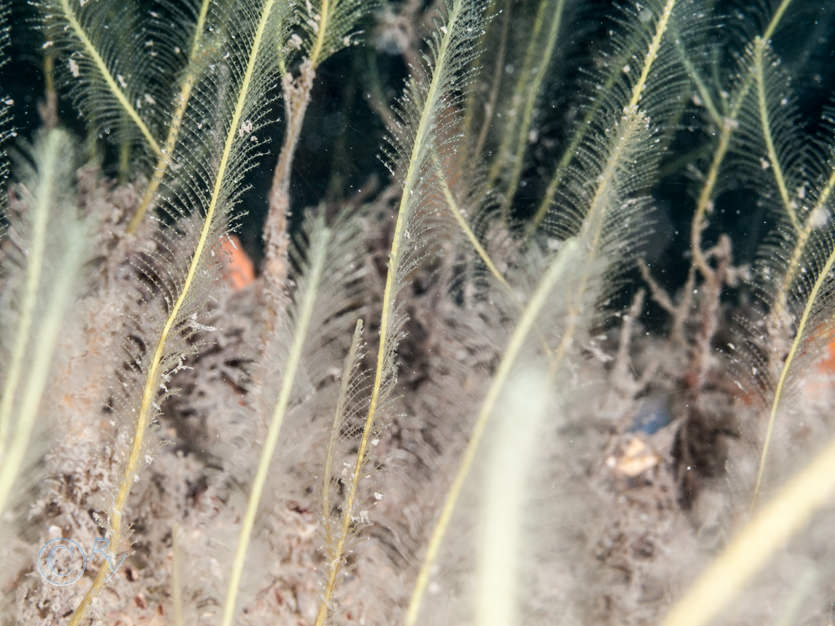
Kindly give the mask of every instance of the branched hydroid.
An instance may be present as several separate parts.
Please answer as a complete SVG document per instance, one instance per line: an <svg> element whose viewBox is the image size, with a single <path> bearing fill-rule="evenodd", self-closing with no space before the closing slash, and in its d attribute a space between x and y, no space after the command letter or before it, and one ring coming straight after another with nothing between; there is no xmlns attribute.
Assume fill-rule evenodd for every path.
<svg viewBox="0 0 835 626"><path fill-rule="evenodd" d="M754 180L765 178L764 184L774 189L770 202L777 224L774 235L760 253L757 273L758 291L769 312L764 328L774 337L794 329L791 344L785 357L774 350L769 351L763 379L773 393L753 496L755 504L761 489L776 417L793 379L804 374L807 368L795 361L805 353L811 357L829 340L827 303L829 272L835 260L829 216L831 211L831 191L835 181L835 172L826 156L833 148L824 144L803 145L796 133L801 123L795 111L792 95L777 59L766 44L756 38L748 61L755 85L749 104L741 106L740 117L743 130L740 134L741 153L764 157L739 159Z"/></svg>
<svg viewBox="0 0 835 626"><path fill-rule="evenodd" d="M742 176L756 181L768 191L762 197L778 225L759 252L754 276L758 284L752 289L764 303L763 319L756 325L746 325L745 339L757 348L744 353L746 367L753 371L752 395L765 401L754 405L768 416L753 488L753 517L673 607L665 625L702 624L715 619L747 583L788 540L802 529L816 510L820 509L831 495L832 449L831 443L760 507L777 420L791 413L790 399L799 390L812 394L821 375L816 366L826 345L831 341L832 274L835 258L831 221L833 175L831 134L822 142L804 146L798 135L802 127L795 111L793 99L778 59L770 48L770 38L789 6L789 2L780 2L762 38L756 38L745 56L734 93L722 132L697 207L692 239L694 247L699 245L704 209L717 185L719 169L726 154L739 145L742 154L738 156ZM702 272L708 277L712 270L705 265ZM810 422L815 412L803 411ZM738 121L742 131L735 135Z"/></svg>
<svg viewBox="0 0 835 626"><path fill-rule="evenodd" d="M467 216L464 212L463 208L449 182L438 155L433 154L433 162L435 166L435 175L447 207L457 225L466 239L472 246L479 258L484 264L488 270L506 289L510 290L511 286L504 277L471 226ZM472 204L476 204L475 198L465 197L466 200L470 200Z"/></svg>
<svg viewBox="0 0 835 626"><path fill-rule="evenodd" d="M281 359L269 365L281 372L281 381L265 381L264 402L265 414L269 416L268 428L260 455L237 545L229 581L222 621L223 626L231 625L235 617L236 599L252 531L283 424L289 412L301 402L305 386L300 384L302 365L309 385L318 386L329 368L334 346L340 346L357 305L350 292L360 274L361 266L358 262L355 245L358 233L356 226L341 220L327 227L323 216L312 219L305 233L308 243L306 250L296 250L293 254L300 269L292 308L285 308L284 324L288 327L278 329L277 336L271 340L280 349L277 355L267 351L266 359ZM341 394L336 406L345 407L345 397ZM352 349L356 358L357 343L355 339ZM348 374L343 384L348 384Z"/></svg>
<svg viewBox="0 0 835 626"><path fill-rule="evenodd" d="M158 138L160 119L159 107L166 103L156 101L152 94L158 93L157 85L164 83L166 77L154 74L156 63L136 62L147 55L144 38L138 26L139 20L134 5L119 2L73 3L69 0L45 0L39 4L47 32L47 46L57 46L66 55L61 61L61 68L75 100L87 115L98 122L101 133L116 134L121 128L120 119L125 115L137 130L145 150L155 158L160 157L162 148Z"/></svg>
<svg viewBox="0 0 835 626"><path fill-rule="evenodd" d="M361 474L372 432L378 418L377 412L390 394L396 378L396 349L402 335L405 318L398 297L405 285L405 279L415 267L419 258L412 244L428 238L422 225L436 208L429 200L430 196L425 180L431 180L434 150L444 153L452 146L437 139L445 137L444 126L451 123L449 111L454 109L461 93L477 39L483 27L483 17L480 9L461 0L453 0L445 5L448 13L441 30L442 34L431 41L432 55L425 69L428 83L413 78L407 85L405 95L398 111L400 119L389 156L393 170L402 177L403 184L389 257L382 307L375 370L368 410L350 482L332 565L325 588L325 599L317 617L317 626L321 626L327 616L327 604L332 594L351 522Z"/></svg>
<svg viewBox="0 0 835 626"><path fill-rule="evenodd" d="M338 396L329 433L324 469L322 473L321 501L326 550L331 563L336 557L336 545L335 540L336 532L331 517L335 504L331 497L331 486L335 479L334 474L341 432L348 428L351 421L357 419L363 406L359 399L367 394L367 375L361 367L363 356L363 322L360 318L356 323L350 347L346 356L341 374Z"/></svg>
<svg viewBox="0 0 835 626"><path fill-rule="evenodd" d="M192 298L194 290L205 277L212 245L228 225L231 210L240 191L239 179L251 165L253 154L251 135L262 127L264 98L273 80L264 53L270 43L270 29L280 18L280 8L275 0L266 0L259 3L253 2L237 8L244 15L239 24L230 24L230 14L223 12L218 15L231 29L241 29L229 37L234 42L225 65L227 71L223 78L231 97L220 101L218 139L203 139L198 128L190 128L191 134L185 144L185 156L201 153L201 148L214 156L213 161L203 166L191 162L192 172L187 176L178 171L178 180L186 180L186 185L171 185L172 196L165 202L168 214L176 217L194 212L203 218L192 238L168 244L186 251L187 264L165 268L166 318L156 337L150 343L149 359L145 365L140 401L136 414L133 439L119 488L110 511L110 545L120 546L124 509L143 454L145 432L158 409L156 401L162 380L181 362L181 353L168 344L185 329L186 339L196 328L189 322L196 317L200 304ZM218 77L207 75L195 98L195 116L214 110L213 101ZM106 568L102 568L70 621L71 625L80 624L108 574Z"/></svg>
<svg viewBox="0 0 835 626"><path fill-rule="evenodd" d="M659 13L640 73L624 103L613 103L611 112L602 123L613 126L610 140L599 143L589 141L580 159L585 174L597 183L592 189L578 189L576 196L566 195L554 230L563 236L576 235L557 255L519 317L517 326L506 347L490 388L473 427L473 431L430 539L404 623L410 625L416 622L432 568L463 487L478 452L482 434L524 345L545 305L569 264L576 269L565 307L565 319L556 349L550 356L550 372L554 375L579 336L579 327L588 320L582 315L602 269L611 262L610 274L630 258L637 219L645 209L645 201L636 196L646 187L654 164L639 157L651 138L648 118L639 110L638 104L655 61L675 5L675 0L669 0ZM621 118L615 122L611 118L622 110Z"/></svg>
<svg viewBox="0 0 835 626"><path fill-rule="evenodd" d="M669 46L662 47L676 4L676 0L668 0L659 10L652 30L640 36L646 45L642 64L636 78L603 97L606 102L593 125L600 124L600 133L590 137L578 150L572 182L558 198L551 218L546 218L546 228L561 237L578 233L585 246L588 260L579 273L581 277L571 318L579 319L592 269L605 260L611 263L608 271L611 290L616 276L635 255L636 239L641 234L634 228L646 211L646 193L658 162L646 155L645 146L659 143L657 134L667 120L664 113L670 103L655 100L657 93L649 88L657 81L673 85L681 79L672 58L674 54ZM559 367L568 345L573 341L573 329L569 326L556 349L554 367ZM586 175L596 182L592 188L579 183Z"/></svg>
<svg viewBox="0 0 835 626"><path fill-rule="evenodd" d="M358 35L357 26L360 19L374 8L375 2L364 2L360 0L314 0L298 6L303 13L299 22L306 41L306 46L309 51L307 57L314 69L330 56L352 44L352 39Z"/></svg>
<svg viewBox="0 0 835 626"><path fill-rule="evenodd" d="M522 300L526 304L519 315L516 327L502 353L501 360L477 416L468 442L422 560L417 582L405 620L406 625L416 623L429 576L461 493L480 448L483 433L523 350L540 328L548 329L547 345L558 346L549 356L549 369L553 377L581 338L580 329L589 323L589 318L583 314L590 302L594 300L609 258L619 253L628 253L628 248L622 249L619 244L633 236L629 229L629 222L638 223L630 215L638 215L644 205L636 198L631 198L630 175L635 169L637 155L646 143L647 119L635 111L632 116L625 116L622 128L616 127L615 138L608 146L601 146L604 161L597 178L599 185L592 196L588 214L577 236L566 241L544 271L542 279L531 296ZM562 302L556 303L555 294L563 295ZM547 313L550 321L546 322L539 317ZM550 336L556 327L561 331Z"/></svg>
<svg viewBox="0 0 835 626"><path fill-rule="evenodd" d="M713 154L698 196L694 217L691 222L690 244L696 267L705 276L711 275L711 271L702 251L702 232L707 227L706 219L713 207L721 167L730 147L733 136L739 125L738 119L743 105L750 91L754 85L755 75L752 67L746 66L737 80L723 117ZM774 34L791 4L792 0L781 0L756 45L761 47L769 41ZM761 54L756 49L754 55ZM711 108L717 108L714 102Z"/></svg>
<svg viewBox="0 0 835 626"><path fill-rule="evenodd" d="M595 131L604 131L620 108L626 106L638 106L660 130L668 132L682 94L682 84L686 79L682 72L675 45L677 39L698 29L702 16L690 2L669 3L653 2L639 8L625 9L617 29L609 30L614 46L607 52L602 69L588 77L587 89L590 97L585 113L571 133L560 158L555 165L542 200L526 228L529 235L544 225L546 232L549 215L554 215L554 204L564 186L572 184L574 175L583 165L575 162L584 155L583 142L595 141ZM640 67L632 66L639 61Z"/></svg>
<svg viewBox="0 0 835 626"><path fill-rule="evenodd" d="M827 504L835 491L835 442L831 442L775 494L774 498L761 508L690 587L685 594L673 607L663 622L664 626L700 626L709 622L738 594L745 583L766 564L775 551L806 525L812 515Z"/></svg>
<svg viewBox="0 0 835 626"><path fill-rule="evenodd" d="M196 19L192 31L192 38L189 48L188 61L184 72L180 79L180 88L172 102L173 110L168 119L167 137L160 149L152 176L145 190L138 206L128 226L128 232L132 233L137 229L154 199L161 183L166 174L176 147L184 117L193 90L209 54L205 48L209 47L205 42L204 35L210 0L202 0L196 14ZM177 50L181 48L167 28L160 28L159 36L148 41L163 50ZM180 69L175 65L172 69L172 77ZM184 26L189 23L183 18L181 25Z"/></svg>

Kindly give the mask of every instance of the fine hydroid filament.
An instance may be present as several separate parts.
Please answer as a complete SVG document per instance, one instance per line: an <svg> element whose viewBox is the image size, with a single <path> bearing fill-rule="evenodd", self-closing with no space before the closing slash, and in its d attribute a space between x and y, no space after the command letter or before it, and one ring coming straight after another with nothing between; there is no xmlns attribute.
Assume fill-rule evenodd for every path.
<svg viewBox="0 0 835 626"><path fill-rule="evenodd" d="M719 179L720 169L730 147L732 136L738 126L738 117L754 80L754 72L752 67L742 76L742 81L734 95L719 131L719 139L716 145L707 174L698 196L694 217L691 223L690 244L696 267L706 276L711 275L711 270L705 258L702 246L702 233L706 225L706 218L713 206L715 189ZM770 40L793 0L782 0L757 44L761 46Z"/></svg>
<svg viewBox="0 0 835 626"><path fill-rule="evenodd" d="M433 154L433 161L438 184L441 188L442 193L450 212L461 230L491 274L508 290L512 290L510 285L496 266L490 256L473 231L464 215L444 174L437 154Z"/></svg>
<svg viewBox="0 0 835 626"><path fill-rule="evenodd" d="M358 21L362 16L375 8L376 0L316 0L308 3L305 9L306 15L302 22L308 38L313 40L308 59L314 71L326 59L350 44Z"/></svg>
<svg viewBox="0 0 835 626"><path fill-rule="evenodd" d="M290 212L290 187L292 166L318 67L330 56L351 45L357 21L376 7L376 0L310 0L295 6L296 15L295 24L304 37L295 32L296 48L308 54L300 61L296 76L288 70L287 36L283 33L277 38L278 43L277 66L282 76L282 87L286 117L286 128L281 149L275 166L269 197L269 213L265 229L264 240L266 249L264 273L273 293L280 291L280 284L286 279L287 231L287 218Z"/></svg>
<svg viewBox="0 0 835 626"><path fill-rule="evenodd" d="M625 215L641 211L641 202L627 196L645 185L652 165L635 168L636 156L650 136L647 117L640 112L638 105L654 64L675 5L675 0L668 0L662 9L647 50L641 72L632 87L629 101L622 106L623 113L615 127L615 138L589 149L587 171L598 172L594 192L571 199L578 205L577 213L584 217L577 237L564 245L551 265L521 315L520 320L504 352L496 374L477 417L467 446L429 541L405 619L406 626L411 626L416 623L431 571L462 490L478 451L484 429L523 346L550 293L566 270L567 258L571 258L571 266L580 268L577 283L570 290L567 323L556 351L549 359L552 376L560 368L569 349L579 334L581 312L594 282L593 278L605 264L605 259L614 246L624 249L631 233L622 224ZM611 109L617 110L615 102Z"/></svg>
<svg viewBox="0 0 835 626"><path fill-rule="evenodd" d="M335 547L332 527L330 520L332 504L330 494L333 470L333 464L336 457L336 446L339 435L339 431L346 415L349 415L349 403L357 381L357 371L361 358L363 322L360 318L356 323L350 347L345 359L341 375L339 391L330 430L323 474L322 487L322 518L324 525L326 547L331 561L335 558Z"/></svg>
<svg viewBox="0 0 835 626"><path fill-rule="evenodd" d="M297 323L293 330L293 338L286 364L281 385L252 487L246 512L242 522L240 538L237 545L231 573L222 621L223 626L229 626L234 619L236 598L249 543L249 539L281 428L290 400L292 391L313 315L316 299L319 294L324 273L330 233L320 224L313 234L313 242L310 248L310 267L306 287L301 300L297 317Z"/></svg>
<svg viewBox="0 0 835 626"><path fill-rule="evenodd" d="M671 71L669 67L660 72L655 69L659 65L674 65L671 61L672 52L661 47L670 36L669 30L676 3L667 1L663 5L659 2L654 5L659 14L650 37L639 15L630 15L631 31L627 32L624 40L613 52L613 59L600 79L602 96L594 98L555 166L542 200L526 228L526 233L529 237L543 224L548 222L561 187L571 175L577 172L570 166L582 153L581 146L588 141L587 134L597 128L599 122L621 106L625 114L639 106L643 113L655 120L655 111L661 112L669 104L656 95L656 88L662 80L668 84L665 88L673 88L680 79L676 70ZM630 81L624 86L629 92L629 102L612 102L608 94L623 92L613 88L624 80L624 68L637 58L642 58L641 70L634 82ZM659 56L663 56L663 63L659 63ZM648 6L641 11L648 11ZM593 136L590 141L597 140Z"/></svg>
<svg viewBox="0 0 835 626"><path fill-rule="evenodd" d="M767 44L758 38L755 42L752 63L757 89L757 106L762 136L774 182L780 199L778 211L785 214L790 226L781 231L781 247L790 251L784 268L767 253L762 261L764 266L778 276L775 293L767 293L770 308L767 326L773 333L787 327L786 319L793 305L802 306L788 353L784 360L775 384L753 492L752 506L756 506L762 487L776 419L783 406L782 401L792 379L801 369L795 361L805 346L816 343L814 335L829 326L828 315L821 301L827 299L829 275L835 263L835 250L826 224L829 199L835 180L835 168L831 169L825 182L813 179L806 180L800 167L783 167L801 161L802 155L800 142L795 140L793 121L788 113L772 115L770 109L786 108L787 96L774 90L782 85L771 73L777 64ZM798 274L816 268L818 273L810 289L806 281L798 281ZM810 210L792 189L801 190L816 200ZM772 103L782 97L778 105ZM815 187L822 182L819 192ZM821 266L819 259L826 259Z"/></svg>
<svg viewBox="0 0 835 626"><path fill-rule="evenodd" d="M507 186L503 191L502 214L507 218L520 181L526 148L531 141L530 134L540 90L547 74L561 28L566 0L557 0L552 8L550 0L542 0L535 21L534 31L530 40L523 68L513 94L514 107L509 113L509 119L515 121L520 116L516 106L524 92L524 100L521 110L521 117L518 128L511 127L512 132L505 132L502 139L504 143L498 147L498 155L488 178L488 185L499 176L499 170L508 162L512 164ZM543 43L537 36L544 20L544 13L548 13L550 21L543 46L536 45Z"/></svg>

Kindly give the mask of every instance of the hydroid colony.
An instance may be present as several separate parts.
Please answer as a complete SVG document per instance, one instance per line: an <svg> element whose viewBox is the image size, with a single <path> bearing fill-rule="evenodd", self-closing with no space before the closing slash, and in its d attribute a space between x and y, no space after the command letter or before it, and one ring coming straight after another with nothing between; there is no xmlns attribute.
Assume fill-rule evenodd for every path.
<svg viewBox="0 0 835 626"><path fill-rule="evenodd" d="M366 3L358 0L37 1L47 77L55 73L92 137L98 137L126 181L118 187L95 167L83 167L69 132L61 129L51 79L33 144L15 143L11 100L0 115L5 150L13 153L2 255L3 355L0 444L2 624L371 624L796 623L822 616L831 604L828 525L835 472L827 407L833 398L825 350L832 340L831 273L835 260L832 225L835 154L829 122L802 118L788 77L804 68L782 63L772 44L785 27L828 16L800 0L765 3L754 10L700 0L657 0L600 8L566 0L447 0ZM391 176L386 184L305 209L293 195L294 163L323 68L336 53L360 45L395 52L408 62L403 94L392 101L375 62L357 68L365 96L388 131L380 149ZM255 284L236 290L223 282L223 244L241 220L248 177L260 166L272 170L261 269ZM674 210L690 224L683 284L668 294L645 256L662 184L672 179L692 190ZM770 229L751 265L741 265L733 236L717 234L715 208L730 188L753 193ZM668 330L644 333L640 317L650 300L669 314ZM275 123L284 130L280 143L265 141ZM64 545L45 559L42 545Z"/></svg>

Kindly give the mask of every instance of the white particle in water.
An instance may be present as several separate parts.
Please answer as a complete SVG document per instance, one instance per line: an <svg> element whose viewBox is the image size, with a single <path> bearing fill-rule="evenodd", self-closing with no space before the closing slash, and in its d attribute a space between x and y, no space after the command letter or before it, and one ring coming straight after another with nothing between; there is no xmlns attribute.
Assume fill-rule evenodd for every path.
<svg viewBox="0 0 835 626"><path fill-rule="evenodd" d="M821 207L812 211L809 216L809 221L810 225L816 228L820 228L826 225L829 219L829 212Z"/></svg>

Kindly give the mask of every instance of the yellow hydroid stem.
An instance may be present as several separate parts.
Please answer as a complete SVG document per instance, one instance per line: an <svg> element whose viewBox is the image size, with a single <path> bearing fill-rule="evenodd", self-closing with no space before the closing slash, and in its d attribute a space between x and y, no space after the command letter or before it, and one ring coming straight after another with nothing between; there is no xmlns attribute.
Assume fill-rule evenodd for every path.
<svg viewBox="0 0 835 626"><path fill-rule="evenodd" d="M720 168L729 147L732 134L738 125L737 121L741 107L750 90L754 75L752 71L748 71L727 115L720 128L720 137L708 172L698 198L696 209L691 225L691 253L693 257L693 264L705 275L711 275L711 270L703 253L701 243L701 235L705 225L705 217L712 209L712 199ZM792 0L782 0L765 31L761 39L757 39L755 43L757 47L763 46L769 41ZM761 53L755 49L755 55Z"/></svg>
<svg viewBox="0 0 835 626"><path fill-rule="evenodd" d="M566 148L555 169L539 207L530 222L526 230L526 237L532 236L548 213L558 188L567 172L567 168L577 153L577 149L585 137L588 128L590 128L591 122L600 111L604 101L600 98L596 98L591 105L577 131ZM617 74L611 73L601 90L605 93L609 91L617 78Z"/></svg>
<svg viewBox="0 0 835 626"><path fill-rule="evenodd" d="M587 113L557 165L544 195L543 200L529 224L526 231L526 236L530 236L534 233L545 217L567 170L568 165L576 155L577 149L584 138L590 123L598 113L604 102L603 98L596 98L591 108ZM652 67L657 57L664 36L667 31L669 23L676 0L668 0L657 25L652 39L638 80L633 87L627 110L635 109L639 103ZM604 93L608 92L618 78L617 73L611 73L602 89Z"/></svg>
<svg viewBox="0 0 835 626"><path fill-rule="evenodd" d="M716 106L707 85L690 58L680 39L676 36L675 41L676 47L680 55L680 61L686 70L688 76L693 83L711 120L717 127L722 125L722 116Z"/></svg>
<svg viewBox="0 0 835 626"><path fill-rule="evenodd" d="M674 7L677 0L667 0L649 47L638 79L633 87L629 101L619 122L618 136L600 176L600 181L595 190L582 231L581 238L588 243L591 256L596 256L599 252L599 244L603 229L608 193L614 184L618 168L641 125L648 125L647 117L640 113L638 106L650 72L656 59ZM579 310L582 305L581 300L587 288L591 273L588 269L583 273L578 286L574 291L575 297L568 316L568 324L559 345L550 360L549 378L555 374L574 338L578 322Z"/></svg>
<svg viewBox="0 0 835 626"><path fill-rule="evenodd" d="M433 159L439 184L448 206L454 218L479 257L494 277L516 301L516 296L512 287L495 264L470 227L464 214L457 202L442 171L438 157L437 152L433 151ZM546 353L552 356L552 352L543 338L542 343Z"/></svg>
<svg viewBox="0 0 835 626"><path fill-rule="evenodd" d="M562 20L566 0L558 0L555 10L544 51L538 50L538 64L533 82L528 88L528 95L524 106L521 125L516 134L516 144L512 158L513 166L509 183L504 193L504 202L502 208L502 213L507 219L510 215L511 205L520 181L526 147L530 141L530 132L537 96L551 62Z"/></svg>
<svg viewBox="0 0 835 626"><path fill-rule="evenodd" d="M500 173L509 151L509 147L515 132L517 113L517 101L523 97L525 82L528 76L535 57L538 53L538 38L545 21L545 16L548 0L541 0L534 21L534 22L523 64L514 88L513 99L513 106L507 117L514 131L503 133L502 140L496 152L496 157L489 171L486 187L491 188L493 183ZM532 99L535 94L529 94Z"/></svg>
<svg viewBox="0 0 835 626"><path fill-rule="evenodd" d="M456 169L463 169L465 161L474 156L480 159L491 123L496 111L496 106L502 81L502 77L507 46L511 13L511 0L504 0L502 11L502 24L500 41L493 65L493 77L487 102L483 104L484 116L472 151L466 150L461 150L456 165ZM469 146L474 122L474 113L477 90L470 90L465 107L465 116L463 122L462 145ZM490 30L486 28L478 44L478 50L484 50ZM490 0L487 12L492 13L497 0Z"/></svg>
<svg viewBox="0 0 835 626"><path fill-rule="evenodd" d="M646 57L644 61L641 73L638 80L633 87L631 98L627 106L629 110L636 108L641 98L651 69L657 57L661 44L669 23L676 0L667 0L660 19L658 23Z"/></svg>
<svg viewBox="0 0 835 626"><path fill-rule="evenodd" d="M756 506L762 484L765 468L765 464L772 437L774 425L790 369L805 337L805 331L810 319L812 311L820 291L835 263L835 249L830 254L818 276L808 297L792 344L781 371L775 391L770 413L754 489L752 507Z"/></svg>
<svg viewBox="0 0 835 626"><path fill-rule="evenodd" d="M470 227L454 196L442 171L437 152L433 150L432 156L441 190L452 215L482 261L497 280L507 289L511 292L511 286L494 263Z"/></svg>
<svg viewBox="0 0 835 626"><path fill-rule="evenodd" d="M317 35L309 59L314 70L316 69L321 61L325 38L327 34L328 24L330 17L330 11L332 4L340 0L322 0L319 16L319 21L317 25Z"/></svg>
<svg viewBox="0 0 835 626"><path fill-rule="evenodd" d="M416 623L424 594L436 559L456 505L477 453L487 423L505 386L518 357L546 304L552 291L571 263L576 259L580 246L575 238L565 242L548 268L523 312L519 321L511 336L495 375L476 419L469 442L465 450L441 512L434 528L421 566L404 621L404 626L412 626Z"/></svg>
<svg viewBox="0 0 835 626"><path fill-rule="evenodd" d="M134 234L152 202L163 179L169 168L182 124L183 119L192 91L197 79L195 64L197 56L201 48L202 37L209 5L209 0L203 0L196 25L187 68L187 72L176 100L177 106L173 114L165 144L159 155L158 160L151 179L143 194L138 207L128 226L127 233Z"/></svg>
<svg viewBox="0 0 835 626"><path fill-rule="evenodd" d="M771 167L784 209L790 220L795 231L800 231L800 224L789 194L785 180L782 165L778 158L771 130L766 96L764 70L763 66L766 46L763 41L757 40L755 44L754 65L754 70L757 89L757 101L762 131Z"/></svg>
<svg viewBox="0 0 835 626"><path fill-rule="evenodd" d="M47 384L53 350L62 326L63 315L73 298L74 276L65 276L57 284L46 305L51 313L39 325L37 334L33 339L31 369L21 396L17 428L8 450L2 450L2 466L0 466L0 513L2 513L15 482L19 469L23 464L36 419L43 392ZM66 256L62 260L66 267L77 270L81 265L86 242L79 232L70 240Z"/></svg>
<svg viewBox="0 0 835 626"><path fill-rule="evenodd" d="M515 330L475 424L470 440L431 537L404 622L405 626L413 626L417 620L422 598L429 580L430 573L476 453L486 423L525 339L532 330L534 322L549 292L563 271L568 258L579 248L578 238L593 260L598 255L610 190L615 183L618 169L626 155L639 128L647 124L647 118L638 111L637 104L658 51L676 0L668 0L647 53L641 73L633 89L632 96L619 123L618 137L610 152L591 201L585 222L579 237L568 241L548 271L522 314L519 324ZM564 357L577 329L579 302L588 285L592 271L587 267L575 292L574 302L569 311L569 322L556 353L550 356L549 378L554 374Z"/></svg>
<svg viewBox="0 0 835 626"><path fill-rule="evenodd" d="M835 171L833 169L813 209L808 213L805 223L799 233L787 268L784 274L778 291L772 306L772 311L769 316L773 322L768 327L777 328L784 316L786 310L788 295L801 264L806 246L813 231L817 226L816 220L811 218L820 214L824 209L835 186Z"/></svg>
<svg viewBox="0 0 835 626"><path fill-rule="evenodd" d="M155 156L159 157L161 153L161 148L149 129L109 71L105 62L87 35L77 17L70 6L69 0L60 0L61 9L73 32L81 43L84 49L98 69L111 92L129 117L141 132Z"/></svg>
<svg viewBox="0 0 835 626"><path fill-rule="evenodd" d="M426 95L410 156L405 178L388 261L388 268L383 298L379 335L379 343L375 372L370 401L343 514L340 532L316 620L315 626L323 626L327 617L346 541L348 536L360 478L381 394L384 371L394 366L386 360L389 355L390 327L393 322L396 281L402 255L404 233L412 211L412 196L420 173L422 157L428 146L436 109L442 96L442 84L450 52L450 43L458 28L457 22L462 12L462 0L454 0L437 54L436 63Z"/></svg>
<svg viewBox="0 0 835 626"><path fill-rule="evenodd" d="M481 483L483 494L479 522L475 525L480 528L474 613L476 626L505 626L524 623L520 611L518 594L523 579L520 571L525 551L524 523L530 510L526 505L526 496L531 491L530 478L536 474L537 453L542 434L542 426L549 418L549 382L542 369L518 367L508 382L497 412L497 423L489 439L489 456Z"/></svg>
<svg viewBox="0 0 835 626"><path fill-rule="evenodd" d="M159 390L158 377L169 334L176 323L198 271L204 250L211 245L209 235L212 230L226 172L237 135L255 69L258 54L275 0L266 0L263 6L260 20L254 38L246 70L240 88L236 104L228 130L209 202L197 244L180 291L161 332L149 366L137 420L133 443L118 492L110 513L111 530L110 543L111 550L118 550L121 537L123 511L139 464L144 441L144 436L152 416L153 401ZM99 570L92 585L73 614L68 626L80 626L90 604L102 586L109 573L103 565Z"/></svg>
<svg viewBox="0 0 835 626"><path fill-rule="evenodd" d="M664 621L663 626L701 626L710 622L741 590L746 582L764 565L774 552L802 528L816 510L830 502L835 490L835 439L819 455L784 486L772 501L762 508L748 524L700 576L673 608Z"/></svg>
<svg viewBox="0 0 835 626"><path fill-rule="evenodd" d="M588 260L578 284L573 290L573 300L568 312L568 322L559 345L550 359L549 372L549 379L555 375L573 341L578 326L583 299L594 269L588 266L588 261L595 261L600 253L600 242L605 221L605 215L609 202L608 193L615 184L618 168L641 126L647 126L648 119L638 111L637 106L626 110L620 122L617 141L612 149L591 202L589 211L579 237L586 245L588 252Z"/></svg>
<svg viewBox="0 0 835 626"><path fill-rule="evenodd" d="M330 486L335 449L339 431L346 408L353 369L356 363L362 341L363 319L357 319L351 345L344 362L338 398L331 427L323 474L322 495L322 509L323 521L326 538L326 547L332 559L333 539L329 519L331 514L330 491Z"/></svg>
<svg viewBox="0 0 835 626"><path fill-rule="evenodd" d="M320 286L325 271L329 234L328 229L322 229L316 234L320 237L312 246L312 257L307 284L297 316L297 321L293 330L293 338L282 378L281 386L270 423L252 487L237 544L225 602L222 622L222 626L232 626L235 614L236 600L252 530L283 422L287 412L298 369L302 359L305 344Z"/></svg>

